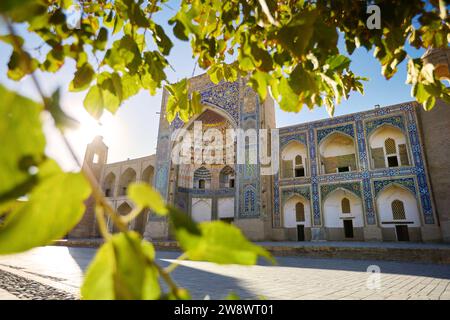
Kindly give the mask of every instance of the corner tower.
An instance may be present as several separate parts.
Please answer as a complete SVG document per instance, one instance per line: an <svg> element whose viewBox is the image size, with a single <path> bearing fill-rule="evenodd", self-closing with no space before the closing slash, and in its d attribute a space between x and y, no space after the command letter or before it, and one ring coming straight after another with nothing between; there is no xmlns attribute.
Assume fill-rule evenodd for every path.
<svg viewBox="0 0 450 320"><path fill-rule="evenodd" d="M102 171L107 161L108 148L103 141L103 137L99 136L96 136L91 143L88 144L86 150L83 162L83 167L88 166L99 183L101 177ZM90 238L99 236L96 226L95 219L95 202L92 195L85 201L86 210L82 218L76 227L68 235L69 238Z"/></svg>

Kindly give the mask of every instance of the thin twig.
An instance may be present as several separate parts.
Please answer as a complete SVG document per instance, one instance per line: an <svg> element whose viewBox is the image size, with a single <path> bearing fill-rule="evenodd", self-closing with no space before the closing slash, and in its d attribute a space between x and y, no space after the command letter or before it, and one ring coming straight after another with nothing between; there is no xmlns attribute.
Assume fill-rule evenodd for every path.
<svg viewBox="0 0 450 320"><path fill-rule="evenodd" d="M82 165L75 153L73 148L61 129L58 130L62 137L64 143L71 156L81 170L91 187L92 193L97 204L102 208L102 212L96 210L97 219L99 224L99 228L103 238L106 240L111 236L107 230L106 223L104 219L104 213L110 216L116 226L123 232L127 232L128 230L127 226L120 215L113 209L106 198L105 198L96 178L88 165ZM148 263L156 267L164 280L169 286L171 291L175 296L176 298L180 298L178 291L178 287L165 269L153 261L147 258L147 263ZM28 71L39 94L43 102L44 108L45 110L49 111L49 101L43 91L31 66L30 61L27 56L26 60ZM8 30L13 37L14 45L16 48L20 50L20 54L24 56L26 54L17 38L15 37L16 33L12 24L5 16L2 16L6 23ZM132 214L136 216L139 212L136 213Z"/></svg>
<svg viewBox="0 0 450 320"><path fill-rule="evenodd" d="M178 262L186 259L188 256L186 252L185 252L179 256L176 260L176 261L172 263L167 267L166 266L165 270L167 273L171 273L173 271L179 266L179 263L176 262Z"/></svg>

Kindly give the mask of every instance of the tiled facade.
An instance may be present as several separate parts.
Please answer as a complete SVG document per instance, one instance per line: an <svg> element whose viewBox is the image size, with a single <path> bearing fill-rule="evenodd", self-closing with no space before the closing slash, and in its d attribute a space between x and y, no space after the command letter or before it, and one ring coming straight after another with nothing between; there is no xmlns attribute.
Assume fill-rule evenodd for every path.
<svg viewBox="0 0 450 320"><path fill-rule="evenodd" d="M171 162L172 136L176 129L189 126L177 118L170 124L165 118L166 94L164 90L161 108L161 114L156 155L114 164L106 164L106 155L102 157L98 173L100 184L106 191L110 172L115 172L115 194L109 197L116 209L125 201L132 207L132 203L117 193L124 183L122 177L128 167L132 168L137 175L129 182L142 180L143 170L147 167L153 168L150 181L169 203L173 203L193 216L193 205L209 206L211 213L208 219L220 219L220 208L232 205L231 221L240 228L251 240L400 240L397 227L409 225L409 241L442 241L439 217L440 213L436 212L434 199L426 162L427 157L422 139L426 133L421 131L421 107L415 101L293 126L279 128L279 160L282 169L272 176L261 175L261 164L235 164L233 168L235 182L232 188L219 187L218 175L222 168L205 169L197 167L183 170ZM253 90L248 87L242 78L234 83L212 84L206 74L190 79L191 89L199 91L206 109L219 113L233 128L250 129L275 129L274 104L270 98L261 103ZM395 131L404 140L395 146L399 156L394 165L387 165L388 157L380 147L372 148L369 141L384 128ZM296 143L306 150L302 163L302 173L288 178L281 174L286 161L281 157L286 147ZM394 215L378 202L392 186L406 198L395 199L405 201L405 215L411 218L400 221L385 217ZM167 239L171 237L166 219L149 217L141 231L146 237ZM287 209L293 211L294 201L302 202L303 214L308 217L302 223L292 222L287 223ZM331 137L341 139L354 153L339 155L328 152ZM352 212L350 216L340 209L334 212L339 194L349 195ZM191 186L206 178L213 189L197 189ZM87 155L98 149L99 145L88 147ZM338 170L343 162L347 168L344 173ZM352 220L352 230L348 234L348 222ZM89 156L84 160L87 165L93 160ZM76 230L73 235L79 238L81 233ZM258 144L247 147L260 148ZM330 205L331 197L337 198ZM413 209L415 216L408 216ZM196 175L188 173L196 169ZM412 196L414 201L406 202Z"/></svg>

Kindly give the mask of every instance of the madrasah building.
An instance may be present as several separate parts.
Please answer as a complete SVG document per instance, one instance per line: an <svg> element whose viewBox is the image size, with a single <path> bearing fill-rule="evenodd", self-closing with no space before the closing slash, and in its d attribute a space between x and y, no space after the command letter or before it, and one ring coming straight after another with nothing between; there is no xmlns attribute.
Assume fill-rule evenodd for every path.
<svg viewBox="0 0 450 320"><path fill-rule="evenodd" d="M181 209L197 221L221 220L237 225L250 240L281 241L397 241L450 242L450 106L439 100L431 111L425 111L417 102L407 102L327 119L285 127L275 128L274 101L269 97L263 102L242 78L233 83L222 82L216 85L211 82L207 73L190 79L190 89L200 92L203 111L186 123L177 118L170 123L164 118L168 94L163 90L156 154L140 158L107 164L108 148L99 136L87 146L84 163L91 168L111 205L121 214L128 214L134 205L126 196L127 187L132 182L143 181L153 185L169 203ZM193 143L190 153L192 161L174 162L173 152L184 138L196 130L195 121L201 121L203 131L210 129L226 138L229 129L255 130L258 139L244 139L243 148L237 147L237 139L227 139L223 146L224 154L235 151L232 161L211 162L204 158L195 162L195 154L206 152L204 144ZM128 227L139 232L149 239L174 239L167 219L145 211ZM265 128L269 133L276 132L276 141L266 148L280 169L268 175L259 157L255 162L249 160L249 150L262 150L259 135ZM85 238L98 237L92 199L87 199L86 212L81 222L68 236L72 238ZM440 75L450 78L450 50L428 50L423 59L434 64ZM236 157L245 161L236 163Z"/></svg>

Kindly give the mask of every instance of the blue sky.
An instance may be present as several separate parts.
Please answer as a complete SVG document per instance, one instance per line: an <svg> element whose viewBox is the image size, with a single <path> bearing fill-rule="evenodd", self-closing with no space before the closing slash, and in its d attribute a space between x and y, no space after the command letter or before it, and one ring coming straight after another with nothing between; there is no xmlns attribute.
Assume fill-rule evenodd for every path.
<svg viewBox="0 0 450 320"><path fill-rule="evenodd" d="M73 145L80 159L83 157L86 144L97 134L103 135L105 143L109 146L108 162L114 162L148 155L155 152L157 138L161 97L161 89L154 97L144 91L126 101L114 116L106 115L101 119L102 125L98 126L83 109L82 102L86 92L76 93L68 93L68 86L73 76L75 69L73 60L67 60L66 65L55 74L38 72L37 76L48 94L60 86L62 90L62 105L65 111L81 121L82 125L79 130L67 133L69 139ZM358 75L368 77L369 81L365 82L365 96L353 92L349 99L336 107L335 116L371 109L376 104L383 106L409 101L413 99L410 94L410 86L405 84L406 74L406 60L401 64L396 75L387 82L381 74L381 69L379 63L373 56L373 52L368 52L363 48L358 48L351 56L351 68ZM154 15L155 20L163 26L174 43L169 60L175 71L167 70L169 82L175 81L192 75L195 63L188 42L179 41L172 35L172 28L164 22L176 12L168 7L164 7L163 12ZM10 47L0 42L0 82L24 95L37 98L36 92L29 78L25 78L18 82L11 81L6 77L7 65L11 52ZM321 119L329 117L324 107L316 108L311 111L306 108L298 113L289 113L282 111L276 105L276 123L279 127ZM46 151L48 155L56 159L66 169L74 169L74 164L63 147L56 131L52 130L51 124L47 118L45 128L48 144ZM45 57L46 49L42 49L40 54L35 48L39 46L41 42L37 37L27 34L23 26L17 30L26 38L25 48L41 59ZM414 57L420 57L424 51L407 47L408 54ZM169 3L171 8L177 8L177 0ZM5 26L0 26L0 34L6 34ZM194 75L205 72L197 67ZM344 48L341 40L339 46L343 52Z"/></svg>

